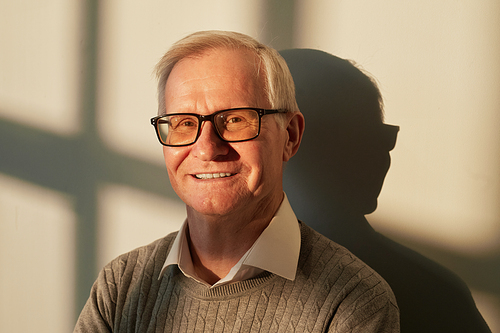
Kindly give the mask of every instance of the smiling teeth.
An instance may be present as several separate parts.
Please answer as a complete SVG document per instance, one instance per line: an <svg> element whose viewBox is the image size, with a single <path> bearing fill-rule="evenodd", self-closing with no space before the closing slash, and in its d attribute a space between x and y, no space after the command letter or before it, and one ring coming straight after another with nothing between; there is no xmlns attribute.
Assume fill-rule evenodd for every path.
<svg viewBox="0 0 500 333"><path fill-rule="evenodd" d="M231 176L231 173L214 173L212 174L198 174L194 176L198 179L205 179L222 178Z"/></svg>

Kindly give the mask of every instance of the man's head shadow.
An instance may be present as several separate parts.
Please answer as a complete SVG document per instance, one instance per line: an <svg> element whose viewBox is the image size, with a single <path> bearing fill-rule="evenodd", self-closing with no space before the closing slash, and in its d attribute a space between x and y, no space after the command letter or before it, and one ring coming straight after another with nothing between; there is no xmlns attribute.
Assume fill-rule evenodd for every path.
<svg viewBox="0 0 500 333"><path fill-rule="evenodd" d="M369 224L364 215L371 213L377 208L377 200L390 165L390 151L394 148L399 127L383 124L382 99L375 81L349 61L318 50L304 49L293 49L280 52L288 64L296 85L296 94L298 105L306 120L306 128L299 152L288 164L284 177L284 188L298 218L333 240L347 248L373 268L389 282L396 296L401 312L401 332L490 332L477 310L467 287L456 275L434 262L376 232Z"/></svg>
<svg viewBox="0 0 500 333"><path fill-rule="evenodd" d="M383 124L382 99L376 84L373 80L350 62L321 51L308 49L282 51L296 82L297 98L300 109L306 117L306 129L299 153L299 157L289 163L287 175L295 181L286 183L301 190L314 191L322 190L329 194L320 198L330 202L327 208L337 215L358 215L363 216L376 210L378 196L390 164L389 152L394 148L399 127Z"/></svg>

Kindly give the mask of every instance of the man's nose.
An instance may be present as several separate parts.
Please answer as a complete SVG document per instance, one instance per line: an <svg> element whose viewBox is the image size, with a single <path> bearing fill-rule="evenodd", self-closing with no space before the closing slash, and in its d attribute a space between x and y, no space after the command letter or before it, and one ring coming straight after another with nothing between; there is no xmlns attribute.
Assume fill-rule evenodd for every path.
<svg viewBox="0 0 500 333"><path fill-rule="evenodd" d="M213 124L209 121L206 121L201 124L200 134L197 140L193 145L191 152L196 157L202 160L209 161L216 159L218 156L222 156L228 154L229 149L228 143L224 141L219 137Z"/></svg>

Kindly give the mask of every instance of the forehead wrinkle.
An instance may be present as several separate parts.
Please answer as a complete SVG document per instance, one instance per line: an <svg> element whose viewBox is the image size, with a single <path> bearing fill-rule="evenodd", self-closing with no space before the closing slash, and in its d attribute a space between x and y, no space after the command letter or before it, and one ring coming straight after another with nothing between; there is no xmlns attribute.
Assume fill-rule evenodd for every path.
<svg viewBox="0 0 500 333"><path fill-rule="evenodd" d="M195 95L202 96L208 95L212 92L219 92L226 93L238 96L247 95L250 97L255 97L259 92L258 87L254 84L248 84L244 81L240 80L236 78L230 77L231 89L223 87L212 81L210 82L206 81L201 78L194 78L178 83L175 89L175 94L171 93L167 88L165 93L168 94L171 100L178 100L183 97ZM202 84L200 85L201 89L193 91L189 83L195 82L199 80ZM223 75L216 75L211 78L216 78L229 77Z"/></svg>

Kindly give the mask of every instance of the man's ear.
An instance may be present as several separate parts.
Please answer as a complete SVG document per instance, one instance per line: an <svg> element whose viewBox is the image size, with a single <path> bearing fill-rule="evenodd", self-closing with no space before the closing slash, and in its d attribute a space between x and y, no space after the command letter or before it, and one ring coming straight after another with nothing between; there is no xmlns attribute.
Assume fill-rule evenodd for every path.
<svg viewBox="0 0 500 333"><path fill-rule="evenodd" d="M305 120L303 114L299 111L291 112L287 114L286 126L287 138L284 148L283 153L283 162L287 162L291 157L295 155L298 150L304 132L305 126Z"/></svg>

